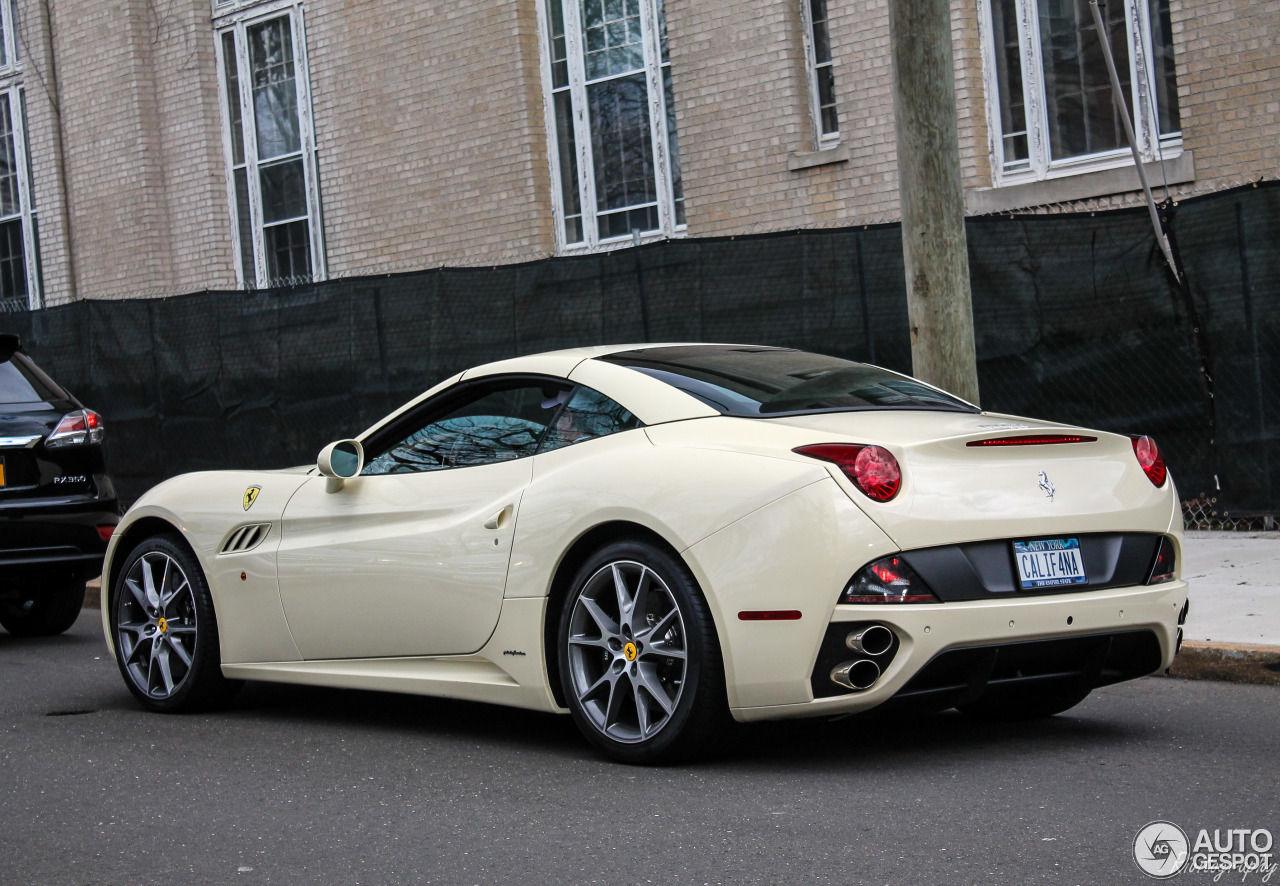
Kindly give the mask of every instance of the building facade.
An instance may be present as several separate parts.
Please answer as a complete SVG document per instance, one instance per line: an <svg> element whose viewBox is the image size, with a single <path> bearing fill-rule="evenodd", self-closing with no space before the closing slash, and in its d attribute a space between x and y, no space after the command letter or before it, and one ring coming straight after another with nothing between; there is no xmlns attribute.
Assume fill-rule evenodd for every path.
<svg viewBox="0 0 1280 886"><path fill-rule="evenodd" d="M898 210L888 15L885 0L506 0L444 4L299 0L0 0L0 302L35 307L77 300L239 289L438 267L494 265L620 248L659 239L851 226L896 220ZM953 0L952 23L961 158L968 212L978 214L1062 205L1107 207L1131 195L1139 183L1115 108L1088 0ZM1272 0L1108 0L1105 15L1139 145L1158 195L1206 191L1280 172L1280 95L1275 91L1280 4Z"/></svg>

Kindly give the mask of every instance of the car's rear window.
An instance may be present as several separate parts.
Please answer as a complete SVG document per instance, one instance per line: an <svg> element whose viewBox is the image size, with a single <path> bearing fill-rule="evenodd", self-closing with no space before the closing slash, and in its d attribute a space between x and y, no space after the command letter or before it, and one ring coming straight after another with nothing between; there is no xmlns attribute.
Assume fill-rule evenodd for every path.
<svg viewBox="0 0 1280 886"><path fill-rule="evenodd" d="M25 356L16 353L0 363L0 404L17 404L69 399L67 394Z"/></svg>
<svg viewBox="0 0 1280 886"><path fill-rule="evenodd" d="M978 412L972 405L900 374L874 366L792 349L732 346L695 345L647 348L609 354L600 359L642 372L689 393L724 414L743 417L761 417L835 411L904 409Z"/></svg>

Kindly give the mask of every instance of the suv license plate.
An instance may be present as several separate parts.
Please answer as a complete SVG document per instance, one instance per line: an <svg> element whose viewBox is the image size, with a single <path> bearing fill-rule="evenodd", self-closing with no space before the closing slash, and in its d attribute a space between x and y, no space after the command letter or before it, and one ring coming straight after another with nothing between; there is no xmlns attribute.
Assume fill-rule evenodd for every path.
<svg viewBox="0 0 1280 886"><path fill-rule="evenodd" d="M1078 538L1034 540L1013 543L1015 558L1022 590L1088 583Z"/></svg>

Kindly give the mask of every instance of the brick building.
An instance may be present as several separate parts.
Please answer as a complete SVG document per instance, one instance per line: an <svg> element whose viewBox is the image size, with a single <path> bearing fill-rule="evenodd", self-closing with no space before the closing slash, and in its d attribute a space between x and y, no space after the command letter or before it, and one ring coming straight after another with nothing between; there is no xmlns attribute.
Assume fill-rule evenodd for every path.
<svg viewBox="0 0 1280 886"><path fill-rule="evenodd" d="M896 218L897 192L886 0L572 0L475 0L453 4L309 0L0 0L0 300L36 307L76 300L239 288L445 266L493 265L628 246L649 240L861 225ZM1065 203L1105 207L1138 186L1119 126L1086 0L952 0L961 158L969 213L978 214ZM1202 191L1280 171L1280 97L1274 89L1280 21L1278 0L1109 0L1108 21L1153 184Z"/></svg>

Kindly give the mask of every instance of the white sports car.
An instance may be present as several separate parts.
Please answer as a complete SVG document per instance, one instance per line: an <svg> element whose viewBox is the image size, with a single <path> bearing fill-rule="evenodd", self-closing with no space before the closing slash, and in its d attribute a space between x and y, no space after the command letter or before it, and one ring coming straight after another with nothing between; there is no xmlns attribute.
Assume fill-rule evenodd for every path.
<svg viewBox="0 0 1280 886"><path fill-rule="evenodd" d="M522 357L474 368L444 381L359 436L327 445L314 466L283 470L205 472L178 476L149 491L125 514L106 554L103 626L129 690L151 710L176 711L222 702L246 679L449 696L571 714L589 741L618 760L653 763L709 751L729 721L848 714L883 705L950 708L988 717L1047 716L1078 704L1093 688L1155 672L1172 663L1187 610L1187 586L1179 578L1182 515L1172 482L1153 441L989 413L909 377L876 367L787 348L684 344L584 348Z"/></svg>

